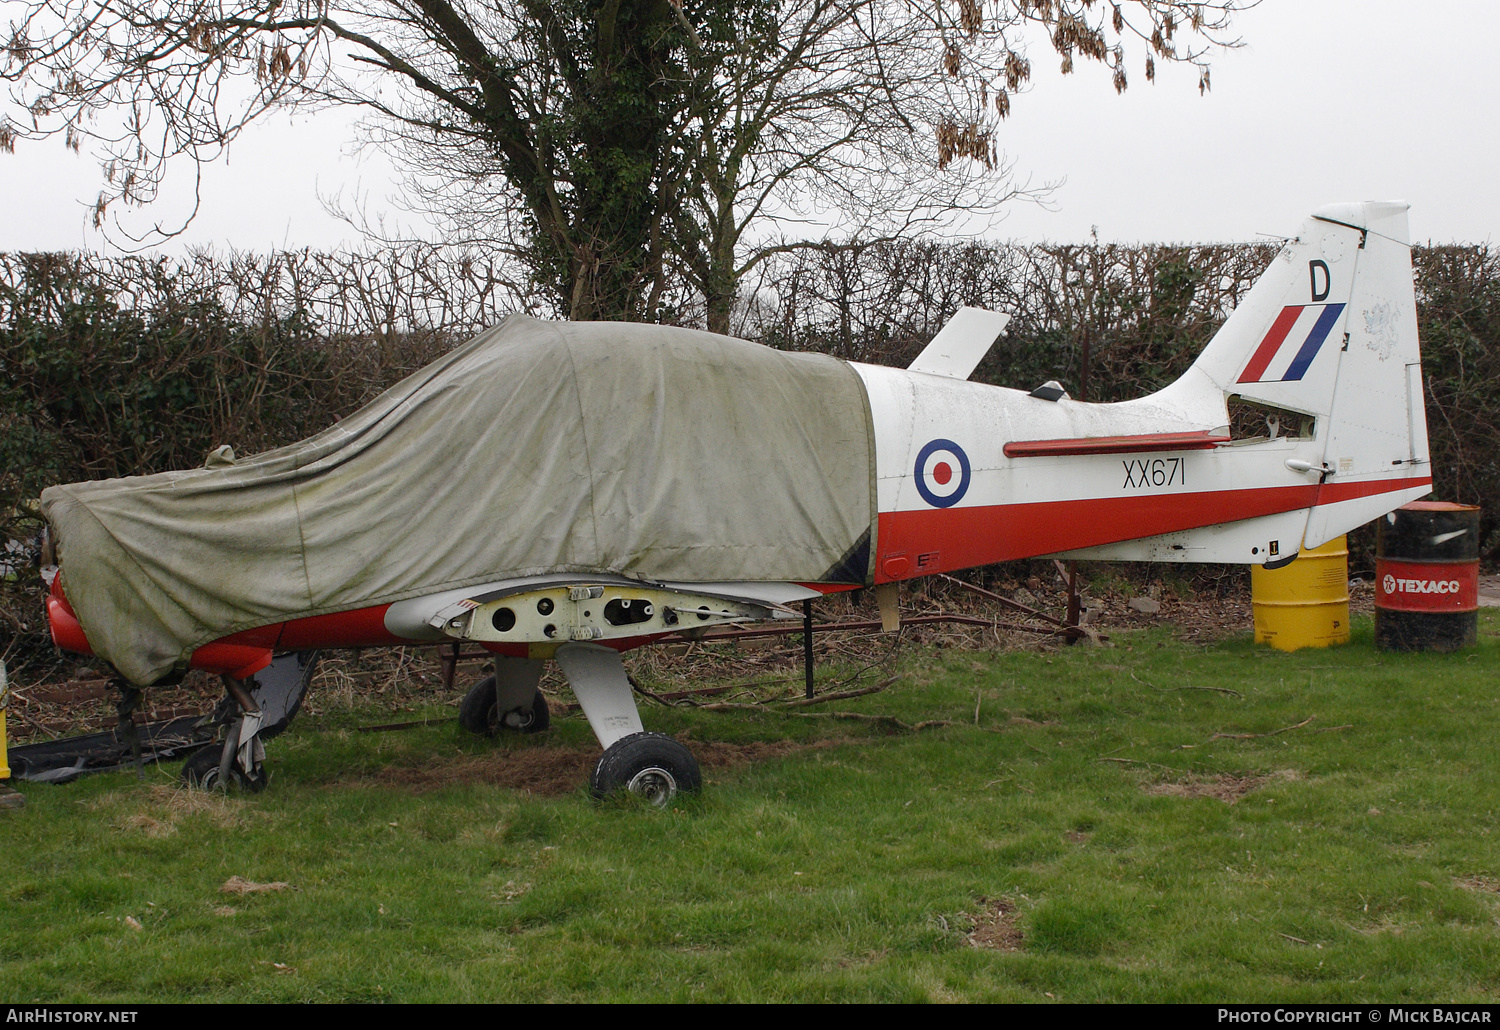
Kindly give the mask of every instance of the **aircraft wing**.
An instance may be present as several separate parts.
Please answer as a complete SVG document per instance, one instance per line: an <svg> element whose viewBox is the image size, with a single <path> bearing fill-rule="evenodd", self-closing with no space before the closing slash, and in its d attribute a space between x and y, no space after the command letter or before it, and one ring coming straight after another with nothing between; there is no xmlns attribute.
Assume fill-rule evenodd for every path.
<svg viewBox="0 0 1500 1030"><path fill-rule="evenodd" d="M961 380L968 378L1003 331L1010 320L1010 315L967 306L962 308L939 332L909 367L908 371L918 372Z"/></svg>

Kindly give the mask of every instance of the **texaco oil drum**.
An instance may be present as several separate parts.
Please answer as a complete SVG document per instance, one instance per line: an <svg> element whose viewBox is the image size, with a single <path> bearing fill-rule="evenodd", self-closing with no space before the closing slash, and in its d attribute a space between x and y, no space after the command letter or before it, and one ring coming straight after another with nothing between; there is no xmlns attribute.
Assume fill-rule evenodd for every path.
<svg viewBox="0 0 1500 1030"><path fill-rule="evenodd" d="M1480 507L1443 502L1419 501L1408 504L1379 520L1377 542L1375 631L1377 647L1388 650L1452 651L1477 642Z"/></svg>

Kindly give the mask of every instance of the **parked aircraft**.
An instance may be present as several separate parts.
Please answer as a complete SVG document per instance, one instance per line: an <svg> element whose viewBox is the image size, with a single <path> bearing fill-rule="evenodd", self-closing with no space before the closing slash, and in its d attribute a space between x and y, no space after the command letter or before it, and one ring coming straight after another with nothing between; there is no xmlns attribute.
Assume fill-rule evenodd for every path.
<svg viewBox="0 0 1500 1030"><path fill-rule="evenodd" d="M662 802L701 783L692 753L672 738L643 729L620 652L695 628L798 615L800 602L831 592L870 586L893 624L902 580L1035 556L1278 565L1430 491L1431 480L1405 204L1368 202L1327 206L1306 219L1184 376L1156 394L1122 403L1076 402L1055 382L1024 391L969 382L1008 316L964 307L906 370L784 352L691 330L612 323L545 323L517 316L413 376L338 425L300 445L188 472L50 488L42 498L63 571L53 579L47 611L57 646L108 659L127 685L150 686L195 667L222 673L241 714L210 761L247 782L261 782L253 679L280 652L438 641L470 641L493 653L495 670L464 700L463 723L478 732L537 731L550 717L538 684L546 659L558 662L605 752L591 778L596 793L625 788Z"/></svg>

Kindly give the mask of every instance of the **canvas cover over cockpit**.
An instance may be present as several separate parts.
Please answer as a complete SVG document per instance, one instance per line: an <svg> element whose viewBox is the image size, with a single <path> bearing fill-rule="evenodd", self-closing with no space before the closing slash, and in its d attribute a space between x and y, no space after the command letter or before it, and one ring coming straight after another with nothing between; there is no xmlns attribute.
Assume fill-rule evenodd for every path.
<svg viewBox="0 0 1500 1030"><path fill-rule="evenodd" d="M195 648L231 633L292 619L367 607L505 578L548 573L616 573L649 580L868 582L875 524L872 425L860 377L842 360L786 351L688 329L626 323L554 323L516 315L392 387L358 412L308 440L219 467L53 487L41 495L62 564L66 594L95 652L137 684L150 684L183 667Z"/></svg>

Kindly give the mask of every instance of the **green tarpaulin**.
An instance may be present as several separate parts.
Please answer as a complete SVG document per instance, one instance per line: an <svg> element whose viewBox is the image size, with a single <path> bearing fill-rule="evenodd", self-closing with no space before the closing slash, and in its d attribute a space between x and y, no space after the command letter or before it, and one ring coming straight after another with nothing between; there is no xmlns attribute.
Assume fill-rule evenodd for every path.
<svg viewBox="0 0 1500 1030"><path fill-rule="evenodd" d="M555 323L514 316L390 389L360 411L310 440L218 467L49 488L41 499L59 549L66 593L94 650L134 683L150 684L185 664L195 647L231 633L295 618L365 607L514 576L562 572L605 572L672 581L865 581L864 557L874 528L873 448L867 399L855 371L828 356L789 353L693 330L624 323Z"/></svg>

